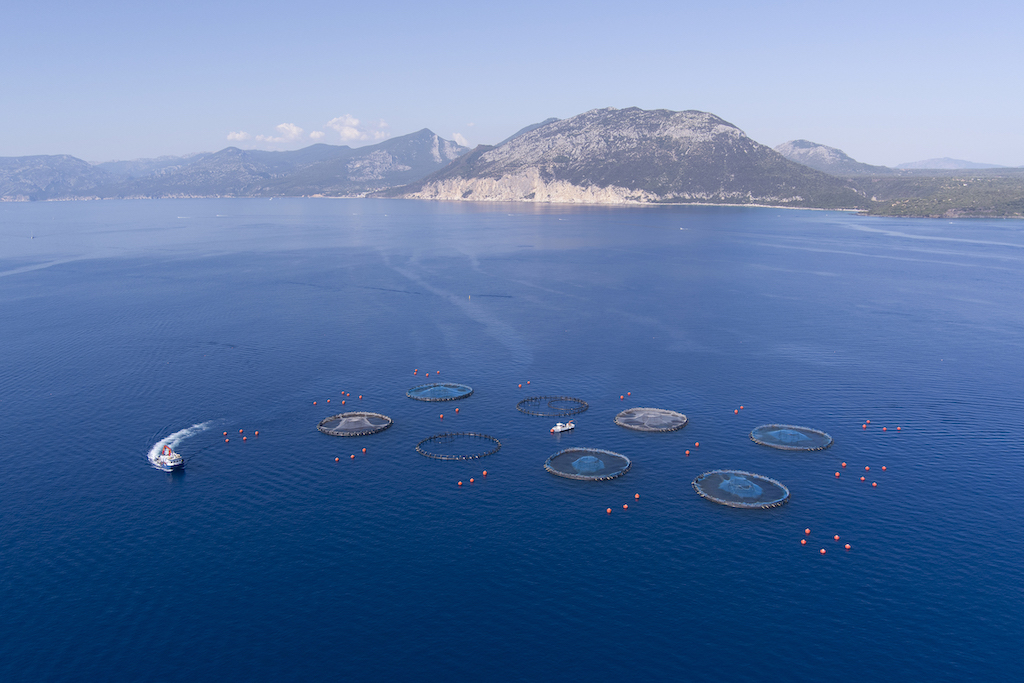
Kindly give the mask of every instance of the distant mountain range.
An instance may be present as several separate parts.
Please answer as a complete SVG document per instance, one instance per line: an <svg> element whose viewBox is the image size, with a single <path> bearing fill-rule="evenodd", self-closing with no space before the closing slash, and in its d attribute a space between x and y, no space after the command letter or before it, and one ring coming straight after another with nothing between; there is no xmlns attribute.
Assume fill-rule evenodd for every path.
<svg viewBox="0 0 1024 683"><path fill-rule="evenodd" d="M1004 166L966 161L945 157L914 162L900 164L895 167L899 169L958 170L979 169L1006 168Z"/></svg>
<svg viewBox="0 0 1024 683"><path fill-rule="evenodd" d="M594 110L563 120L554 120L524 129L506 141L494 147L480 146L458 161L409 186L382 191L379 195L446 200L612 203L689 202L831 207L855 207L864 203L864 195L845 181L793 162L745 135L739 128L708 112L608 108Z"/></svg>
<svg viewBox="0 0 1024 683"><path fill-rule="evenodd" d="M883 166L875 166L858 162L846 154L842 150L805 140L795 140L778 145L773 149L790 160L829 174L839 176L880 175L888 175L897 173L893 169Z"/></svg>
<svg viewBox="0 0 1024 683"><path fill-rule="evenodd" d="M215 153L203 153L185 157L166 157L125 162L109 162L93 165L68 155L0 158L0 200L49 200L93 198L231 197L252 196L353 196L414 181L442 167L470 150L424 129L417 132L361 148L317 144L300 150L279 152L227 148Z"/></svg>
<svg viewBox="0 0 1024 683"><path fill-rule="evenodd" d="M0 201L181 197L372 196L467 201L502 201L605 204L648 203L743 204L814 208L845 208L889 216L991 216L1024 217L1024 169L1008 169L942 158L890 168L859 163L837 148L798 139L771 149L751 139L736 126L708 112L606 108L593 110L562 120L553 118L527 126L497 145L470 149L425 130L360 148L319 144L293 151L277 152L228 148L213 153L91 164L67 155L0 158Z"/></svg>

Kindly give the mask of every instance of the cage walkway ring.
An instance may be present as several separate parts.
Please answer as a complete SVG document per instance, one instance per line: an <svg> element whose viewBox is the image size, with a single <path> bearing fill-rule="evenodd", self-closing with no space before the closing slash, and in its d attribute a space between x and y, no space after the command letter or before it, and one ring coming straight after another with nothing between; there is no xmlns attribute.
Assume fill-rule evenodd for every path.
<svg viewBox="0 0 1024 683"><path fill-rule="evenodd" d="M622 454L602 449L577 447L571 447L560 451L548 458L544 465L545 470L555 475L571 479L589 481L601 481L610 480L624 475L631 467L631 460Z"/></svg>
<svg viewBox="0 0 1024 683"><path fill-rule="evenodd" d="M338 414L325 418L318 423L317 428L320 432L333 436L346 437L369 435L383 431L392 425L392 419L382 414L370 412L356 411Z"/></svg>
<svg viewBox="0 0 1024 683"><path fill-rule="evenodd" d="M482 458L498 452L501 448L501 442L496 438L486 434L471 432L451 432L434 435L422 440L416 445L416 451L427 457L442 460L470 460ZM436 452L440 450L451 451L456 449L438 447L454 445L458 443L477 444L484 450L467 449L468 453Z"/></svg>
<svg viewBox="0 0 1024 683"><path fill-rule="evenodd" d="M584 412L589 408L589 404L581 399L567 396L535 396L526 398L516 403L516 409L525 414L544 417L562 417L574 415Z"/></svg>
<svg viewBox="0 0 1024 683"><path fill-rule="evenodd" d="M696 493L705 499L715 503L735 508L754 509L764 509L778 507L788 502L790 495L788 488L777 480L761 475L740 470L713 470L702 474L695 478L691 484Z"/></svg>
<svg viewBox="0 0 1024 683"><path fill-rule="evenodd" d="M637 407L625 410L616 415L614 419L615 423L625 428L645 432L667 432L679 430L688 424L688 418L681 413L666 409Z"/></svg>
<svg viewBox="0 0 1024 683"><path fill-rule="evenodd" d="M406 393L407 397L417 400L431 402L436 402L458 400L470 396L474 392L473 388L466 385L455 383L427 383L410 388Z"/></svg>
<svg viewBox="0 0 1024 683"><path fill-rule="evenodd" d="M808 451L823 450L832 446L833 440L830 435L822 431L806 427L778 424L765 424L757 427L750 432L750 439L756 443L776 449L796 451Z"/></svg>

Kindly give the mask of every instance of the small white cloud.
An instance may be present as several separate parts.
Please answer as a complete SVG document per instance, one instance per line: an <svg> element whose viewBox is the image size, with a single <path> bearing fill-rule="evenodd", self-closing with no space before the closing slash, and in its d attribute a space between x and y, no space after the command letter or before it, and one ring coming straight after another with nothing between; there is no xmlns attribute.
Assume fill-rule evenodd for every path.
<svg viewBox="0 0 1024 683"><path fill-rule="evenodd" d="M321 131L312 131L309 135L310 138L316 140L322 139L326 134L325 132Z"/></svg>
<svg viewBox="0 0 1024 683"><path fill-rule="evenodd" d="M378 123L378 128L388 128L389 126L382 118Z"/></svg>
<svg viewBox="0 0 1024 683"><path fill-rule="evenodd" d="M466 126L471 128L475 126L475 123L473 122L471 122L467 124L468 125Z"/></svg>
<svg viewBox="0 0 1024 683"><path fill-rule="evenodd" d="M373 133L374 140L382 140L386 139L391 136L389 132L378 130Z"/></svg>
<svg viewBox="0 0 1024 683"><path fill-rule="evenodd" d="M291 123L281 123L276 128L280 134L279 136L273 136L257 135L255 140L266 142L279 143L293 141L298 139L302 136L303 129Z"/></svg>
<svg viewBox="0 0 1024 683"><path fill-rule="evenodd" d="M230 141L243 141L248 140L252 137L249 133L242 131L236 132L229 132L226 138Z"/></svg>
<svg viewBox="0 0 1024 683"><path fill-rule="evenodd" d="M452 137L455 142L462 146L467 147L469 146L469 141L461 134L456 132L452 134Z"/></svg>
<svg viewBox="0 0 1024 683"><path fill-rule="evenodd" d="M351 115L344 115L333 119L325 125L337 131L342 141L347 141L364 140L368 138L366 132L359 128L360 121Z"/></svg>

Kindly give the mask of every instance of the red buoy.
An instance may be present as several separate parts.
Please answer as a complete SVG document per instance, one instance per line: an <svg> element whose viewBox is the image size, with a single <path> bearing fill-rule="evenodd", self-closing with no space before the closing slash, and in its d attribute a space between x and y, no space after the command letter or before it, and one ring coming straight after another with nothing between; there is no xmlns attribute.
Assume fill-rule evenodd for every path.
<svg viewBox="0 0 1024 683"><path fill-rule="evenodd" d="M685 453L686 456L689 456L690 455L690 451L688 450L686 450Z"/></svg>
<svg viewBox="0 0 1024 683"><path fill-rule="evenodd" d="M873 487L877 487L877 483L876 482L872 482L872 485Z"/></svg>
<svg viewBox="0 0 1024 683"><path fill-rule="evenodd" d="M836 471L838 472L835 472L835 477L840 477L840 472Z"/></svg>
<svg viewBox="0 0 1024 683"><path fill-rule="evenodd" d="M474 483L474 478L469 479L470 483Z"/></svg>
<svg viewBox="0 0 1024 683"><path fill-rule="evenodd" d="M339 462L341 458L337 457L335 458L335 462Z"/></svg>
<svg viewBox="0 0 1024 683"><path fill-rule="evenodd" d="M738 414L738 409L734 409L734 414Z"/></svg>
<svg viewBox="0 0 1024 683"><path fill-rule="evenodd" d="M462 481L458 481L458 486L462 486L463 484L463 482Z"/></svg>
<svg viewBox="0 0 1024 683"><path fill-rule="evenodd" d="M847 463L842 461L841 466L845 468L847 465Z"/></svg>
<svg viewBox="0 0 1024 683"><path fill-rule="evenodd" d="M809 528L805 528L805 532L804 530L805 535L809 535L811 532Z"/></svg>
<svg viewBox="0 0 1024 683"><path fill-rule="evenodd" d="M861 481L865 481L866 480L864 476L861 476L860 479Z"/></svg>
<svg viewBox="0 0 1024 683"><path fill-rule="evenodd" d="M243 441L246 441L247 439L247 437L245 436L243 436Z"/></svg>
<svg viewBox="0 0 1024 683"><path fill-rule="evenodd" d="M801 539L800 543L802 544L800 545L806 545L807 542L806 539Z"/></svg>
<svg viewBox="0 0 1024 683"><path fill-rule="evenodd" d="M885 471L887 468L886 466L882 466L881 470Z"/></svg>
<svg viewBox="0 0 1024 683"><path fill-rule="evenodd" d="M627 504L623 504L623 509L628 509L628 505Z"/></svg>
<svg viewBox="0 0 1024 683"><path fill-rule="evenodd" d="M483 476L487 476L487 472L485 469L482 473Z"/></svg>
<svg viewBox="0 0 1024 683"><path fill-rule="evenodd" d="M826 550L823 548L819 551L821 555L822 555L826 554Z"/></svg>
<svg viewBox="0 0 1024 683"><path fill-rule="evenodd" d="M607 508L606 511L606 513L610 514L611 512L611 508Z"/></svg>
<svg viewBox="0 0 1024 683"><path fill-rule="evenodd" d="M834 540L838 541L839 539L840 541L840 536L838 535L834 535Z"/></svg>
<svg viewBox="0 0 1024 683"><path fill-rule="evenodd" d="M364 455L367 451L366 447L362 448L362 453L364 453Z"/></svg>
<svg viewBox="0 0 1024 683"><path fill-rule="evenodd" d="M640 496L639 497L639 493L638 493L636 494L635 494L634 498L638 500Z"/></svg>
<svg viewBox="0 0 1024 683"><path fill-rule="evenodd" d="M845 544L845 546L844 546L846 550L850 550L851 549L851 545L849 544Z"/></svg>

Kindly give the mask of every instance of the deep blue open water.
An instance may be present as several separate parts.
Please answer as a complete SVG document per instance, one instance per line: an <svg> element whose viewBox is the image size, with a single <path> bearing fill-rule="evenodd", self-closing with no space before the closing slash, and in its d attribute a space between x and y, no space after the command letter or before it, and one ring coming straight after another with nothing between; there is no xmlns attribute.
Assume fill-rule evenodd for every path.
<svg viewBox="0 0 1024 683"><path fill-rule="evenodd" d="M1020 675L1024 622L1024 223L1006 221L888 220L836 213L717 207L597 208L299 199L87 202L0 205L0 675L3 681L603 680L786 681L857 680L1011 680ZM748 470L779 479L792 491L789 505L765 511L736 510L702 500L690 487L695 475L718 467ZM612 449L634 460L627 475L606 483L562 480L543 470L544 459L568 444ZM415 453L418 440L445 430L479 430L502 440L501 452L477 462L438 462ZM769 421L811 426L835 437L826 452L790 453L757 446L747 433ZM516 401L539 393L577 396L590 403L573 433L551 435L553 420L517 413ZM319 434L316 422L349 407L388 414L395 424L382 434L350 439ZM691 422L678 433L642 434L616 427L613 415L632 405L683 411ZM406 388L435 379L468 383L476 393L458 403L421 403L405 397ZM161 439L200 424L178 447L189 463L181 475L154 470L146 455Z"/></svg>

